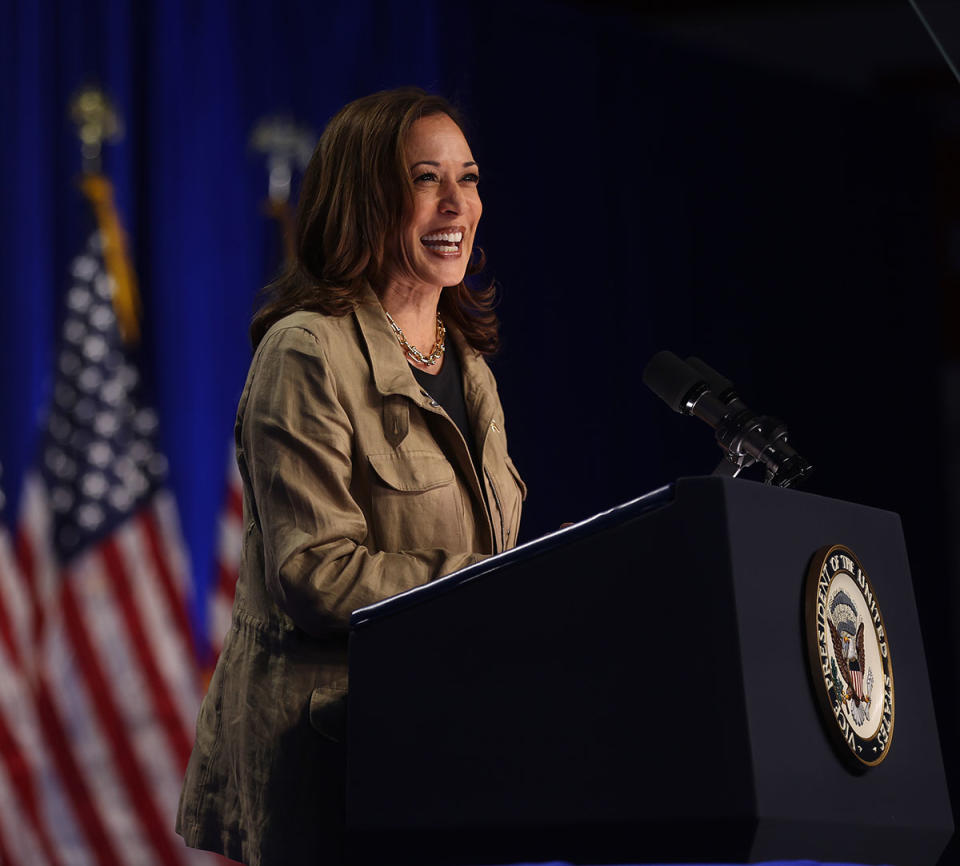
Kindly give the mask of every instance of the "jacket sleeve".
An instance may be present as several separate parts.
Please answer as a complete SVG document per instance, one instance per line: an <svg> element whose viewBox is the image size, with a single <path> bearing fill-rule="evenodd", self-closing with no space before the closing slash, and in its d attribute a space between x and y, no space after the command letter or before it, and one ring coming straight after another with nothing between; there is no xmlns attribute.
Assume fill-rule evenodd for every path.
<svg viewBox="0 0 960 866"><path fill-rule="evenodd" d="M314 634L347 627L351 611L456 570L484 558L480 553L451 553L438 548L397 552L372 552L363 545L368 533L365 516L350 492L353 469L353 429L337 395L336 383L317 338L306 329L291 326L268 335L259 350L238 419L238 460L252 490L257 521L263 534L265 586L276 603L301 629Z"/></svg>

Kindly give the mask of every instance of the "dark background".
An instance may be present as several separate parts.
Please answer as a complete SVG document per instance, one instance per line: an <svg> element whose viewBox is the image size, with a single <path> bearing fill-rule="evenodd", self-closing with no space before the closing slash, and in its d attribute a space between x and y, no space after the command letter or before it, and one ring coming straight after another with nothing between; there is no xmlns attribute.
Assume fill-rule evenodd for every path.
<svg viewBox="0 0 960 866"><path fill-rule="evenodd" d="M685 475L710 472L720 456L706 427L672 413L640 384L643 365L660 348L699 355L735 381L749 404L788 420L794 444L818 469L806 489L902 514L954 798L960 800L957 699L960 542L960 86L908 2L785 3L371 2L3 2L0 6L0 163L5 181L0 229L0 451L11 522L46 400L68 262L82 241L82 206L74 187L81 157L65 108L77 86L91 80L105 86L126 119L126 138L104 158L132 243L145 306L142 365L156 403L196 585L194 624L202 632L236 403L249 359L246 330L257 290L275 268L276 228L263 214L266 168L247 143L252 126L264 115L286 114L317 131L344 102L377 89L413 82L451 97L468 115L485 209L479 240L502 292L503 350L495 361L514 459L530 488L522 536L529 539ZM957 5L923 3L922 8L948 48L960 49Z"/></svg>

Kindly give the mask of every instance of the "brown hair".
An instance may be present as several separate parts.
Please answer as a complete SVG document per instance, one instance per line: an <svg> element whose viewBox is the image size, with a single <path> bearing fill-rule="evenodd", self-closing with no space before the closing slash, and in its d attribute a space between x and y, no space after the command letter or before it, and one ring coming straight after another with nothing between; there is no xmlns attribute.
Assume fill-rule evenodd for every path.
<svg viewBox="0 0 960 866"><path fill-rule="evenodd" d="M404 148L410 127L420 118L441 113L449 116L463 130L462 120L451 104L441 97L411 86L372 94L348 104L333 117L322 134L304 175L297 210L294 241L295 256L278 278L263 290L264 301L251 322L250 337L255 348L273 322L298 309L316 310L332 316L342 316L354 310L367 286L379 287L393 268L410 269L400 240L404 216L412 203L412 183L405 162ZM499 346L494 284L474 290L462 282L442 292L438 309L445 320L456 327L475 350L491 355ZM486 261L482 250L476 247L467 268L467 275L478 273Z"/></svg>

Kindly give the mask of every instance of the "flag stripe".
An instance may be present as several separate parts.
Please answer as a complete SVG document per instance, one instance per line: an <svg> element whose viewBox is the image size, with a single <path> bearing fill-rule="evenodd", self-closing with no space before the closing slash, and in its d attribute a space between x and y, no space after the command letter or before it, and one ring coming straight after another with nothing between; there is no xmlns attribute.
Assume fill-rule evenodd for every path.
<svg viewBox="0 0 960 866"><path fill-rule="evenodd" d="M230 626L242 551L244 533L242 483L233 448L231 444L227 488L218 524L217 556L215 565L217 578L209 604L207 625L212 661L216 661Z"/></svg>
<svg viewBox="0 0 960 866"><path fill-rule="evenodd" d="M105 675L87 633L69 575L66 575L62 587L64 620L71 644L76 654L95 714L109 741L117 769L130 796L132 805L138 815L143 829L153 846L160 861L169 866L179 866L180 862L174 851L165 823L159 813L142 775Z"/></svg>
<svg viewBox="0 0 960 866"><path fill-rule="evenodd" d="M36 834L38 843L50 864L59 864L47 828L40 814L38 799L33 777L33 772L11 730L4 716L0 713L0 749L8 777L30 824Z"/></svg>
<svg viewBox="0 0 960 866"><path fill-rule="evenodd" d="M64 606L59 601L49 621L45 663L51 695L70 735L69 747L91 791L95 806L114 845L119 860L124 864L157 862L151 851L152 845L134 808L134 799L124 783L109 736L102 724L86 686L86 678L69 634ZM69 572L82 618L81 624L90 636L98 639L97 649L114 696L124 697L149 711L141 683L126 676L121 666L132 662L133 654L124 641L124 628L110 598L106 579L90 565L100 565L99 556L83 555ZM86 847L80 832L74 830L72 839L61 838L62 850L70 850L70 845ZM167 755L165 740L155 738L152 749L158 754Z"/></svg>
<svg viewBox="0 0 960 866"><path fill-rule="evenodd" d="M32 691L36 714L43 741L57 775L51 783L59 787L76 818L79 827L100 866L123 866L81 771L70 747L72 741L55 704L43 669L45 660L41 639L44 619L42 609L36 601L41 574L51 567L42 542L42 533L48 529L40 485L34 476L29 476L24 487L24 502L25 518L17 533L16 553L21 575L35 604L30 616L35 625L32 637L34 662L41 668L34 678Z"/></svg>
<svg viewBox="0 0 960 866"><path fill-rule="evenodd" d="M42 679L38 682L35 694L39 718L45 739L59 775L82 832L87 839L91 851L101 866L123 866L112 841L99 814L69 745L69 740L51 696L48 684Z"/></svg>
<svg viewBox="0 0 960 866"><path fill-rule="evenodd" d="M25 479L22 500L23 514L15 534L15 554L23 589L24 602L27 612L25 619L27 647L38 647L43 637L47 612L43 603L56 595L57 568L52 548L49 544L51 532L51 511L42 479L32 471Z"/></svg>
<svg viewBox="0 0 960 866"><path fill-rule="evenodd" d="M173 623L159 575L151 556L148 543L136 521L129 521L117 534L118 549L128 575L137 577L128 580L136 607L155 661L162 676L176 712L178 721L189 747L192 743L197 710L198 674L193 648L185 643ZM185 765L171 756L171 762L180 776Z"/></svg>
<svg viewBox="0 0 960 866"><path fill-rule="evenodd" d="M239 484L239 478L230 480L237 482L230 484L228 491L228 510L230 514L242 523L243 511L243 506L242 493ZM233 473L237 475L240 473Z"/></svg>
<svg viewBox="0 0 960 866"><path fill-rule="evenodd" d="M19 669L23 662L27 601L24 595L24 589L12 553L9 534L4 526L0 526L0 616L3 622L3 642L7 649L15 669Z"/></svg>
<svg viewBox="0 0 960 866"><path fill-rule="evenodd" d="M153 511L144 509L137 517L140 529L147 540L152 559L157 569L160 582L169 610L178 631L186 646L193 650L195 647L183 596L165 552L169 548L161 542L160 533Z"/></svg>
<svg viewBox="0 0 960 866"><path fill-rule="evenodd" d="M0 637L6 650L9 655L10 661L14 670L20 670L22 663L18 642L14 636L14 629L5 602L0 599ZM6 593L7 587L3 586L2 591L5 599L7 597ZM0 570L3 570L1 565Z"/></svg>
<svg viewBox="0 0 960 866"><path fill-rule="evenodd" d="M221 559L218 563L217 568L218 573L217 590L225 599L229 599L231 603L234 595L238 577L237 572Z"/></svg>
<svg viewBox="0 0 960 866"><path fill-rule="evenodd" d="M129 577L123 564L115 537L109 537L101 544L100 553L106 566L105 571L114 592L114 599L118 604L126 626L128 639L132 644L143 675L147 681L156 719L163 729L179 766L185 768L192 746L182 726L178 711L159 668L153 651L147 640L146 630L138 612L131 591Z"/></svg>
<svg viewBox="0 0 960 866"><path fill-rule="evenodd" d="M17 561L23 578L31 613L30 618L30 638L34 643L38 643L41 637L43 628L43 610L39 600L37 565L32 546L29 539L24 531L20 530L16 534L15 548Z"/></svg>
<svg viewBox="0 0 960 866"><path fill-rule="evenodd" d="M28 716L31 703L25 692L25 679L9 654L0 650L0 845L4 849L0 854L0 863L58 866L36 792L35 768L30 759L37 754L29 748L30 729ZM16 573L9 555L9 540L6 532L0 526L0 579L3 583L0 605L5 611Z"/></svg>
<svg viewBox="0 0 960 866"><path fill-rule="evenodd" d="M236 571L227 567L222 560L217 562L218 579L215 593L210 603L210 609L208 615L208 624L212 659L212 663L216 662L231 624L233 603L238 575Z"/></svg>
<svg viewBox="0 0 960 866"><path fill-rule="evenodd" d="M16 859L12 856L5 840L4 830L0 827L0 864L14 866L33 866L33 864L28 864L20 859ZM8 815L8 808L5 803L2 810L4 815Z"/></svg>
<svg viewBox="0 0 960 866"><path fill-rule="evenodd" d="M102 669L146 789L150 792L160 814L165 817L165 830L174 847L180 849L183 843L173 834L174 817L181 789L183 769L155 712L151 687L138 658L125 621L120 601L106 572L107 567L102 552L98 549L79 557L72 571L74 594L86 632ZM151 844L141 831L123 782L118 777L112 800L103 807L113 812L122 811L129 816L127 827L113 830L115 834L125 833L130 839L130 844L138 844L144 857ZM91 766L88 772L104 775L103 762L107 763L111 774L116 765L111 745L98 729L94 736L104 744L101 767ZM128 544L119 544L118 549L122 567L129 573L130 561ZM152 624L143 615L142 601L135 587L131 587L144 627L152 631ZM114 534L120 540L136 533L134 521L130 521ZM155 664L160 667L159 655L165 651L163 645L156 645L153 653ZM138 584L151 578L143 570L132 583ZM83 706L82 712L93 717L94 711ZM189 658L187 654L179 652L179 659Z"/></svg>

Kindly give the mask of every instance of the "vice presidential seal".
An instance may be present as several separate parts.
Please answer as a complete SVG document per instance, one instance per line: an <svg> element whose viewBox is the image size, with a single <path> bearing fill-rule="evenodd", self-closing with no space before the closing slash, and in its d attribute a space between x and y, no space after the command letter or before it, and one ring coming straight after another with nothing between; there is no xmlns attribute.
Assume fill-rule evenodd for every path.
<svg viewBox="0 0 960 866"><path fill-rule="evenodd" d="M894 686L889 641L874 589L856 556L846 546L834 545L822 549L814 556L807 576L806 597L807 640L813 685L830 735L841 753L852 767L861 769L881 764L889 751L894 725Z"/></svg>

